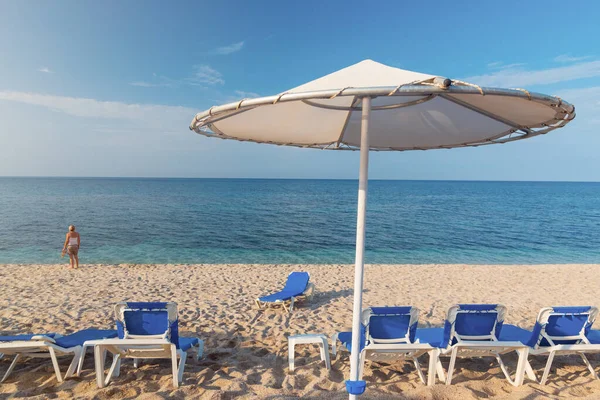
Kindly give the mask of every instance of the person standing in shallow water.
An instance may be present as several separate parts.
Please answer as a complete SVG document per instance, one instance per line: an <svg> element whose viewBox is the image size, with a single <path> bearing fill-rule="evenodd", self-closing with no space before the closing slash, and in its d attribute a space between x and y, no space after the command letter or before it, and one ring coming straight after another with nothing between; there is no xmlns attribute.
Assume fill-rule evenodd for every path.
<svg viewBox="0 0 600 400"><path fill-rule="evenodd" d="M66 252L69 256L70 260L70 268L78 268L78 252L80 245L80 234L75 231L75 226L71 225L69 227L69 231L66 235L66 237L61 256L65 257L64 256Z"/></svg>

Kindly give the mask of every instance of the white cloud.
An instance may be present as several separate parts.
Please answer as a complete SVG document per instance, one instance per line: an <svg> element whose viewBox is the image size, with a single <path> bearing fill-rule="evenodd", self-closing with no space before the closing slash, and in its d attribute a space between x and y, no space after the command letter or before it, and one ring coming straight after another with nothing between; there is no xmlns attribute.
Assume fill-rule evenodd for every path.
<svg viewBox="0 0 600 400"><path fill-rule="evenodd" d="M195 71L192 77L185 80L188 84L195 85L199 85L206 84L210 85L223 84L226 82L223 79L222 74L208 65L196 65L194 67Z"/></svg>
<svg viewBox="0 0 600 400"><path fill-rule="evenodd" d="M128 83L132 86L145 87L174 87L174 85L170 83L158 83L154 82L138 81Z"/></svg>
<svg viewBox="0 0 600 400"><path fill-rule="evenodd" d="M47 67L40 67L38 70L38 72L49 73L53 73L55 72L51 70Z"/></svg>
<svg viewBox="0 0 600 400"><path fill-rule="evenodd" d="M256 98L261 96L258 93L246 91L236 90L234 92L236 96L240 97L240 99L243 98Z"/></svg>
<svg viewBox="0 0 600 400"><path fill-rule="evenodd" d="M178 86L182 83L180 81L174 80L164 76L159 76L153 73L153 79L150 81L136 81L128 83L132 86L143 87L149 88L152 87L164 87L173 88Z"/></svg>
<svg viewBox="0 0 600 400"><path fill-rule="evenodd" d="M482 86L503 87L518 87L549 84L570 81L583 78L588 78L600 76L600 61L590 61L567 66L538 70L528 70L521 68L516 68L502 69L492 73L464 78L465 81L474 83Z"/></svg>
<svg viewBox="0 0 600 400"><path fill-rule="evenodd" d="M564 63L568 63L586 60L591 58L591 56L582 56L576 57L578 56L572 56L568 54L563 54L558 56L553 59L556 62Z"/></svg>
<svg viewBox="0 0 600 400"><path fill-rule="evenodd" d="M214 53L220 55L226 55L234 53L240 51L243 47L245 42L241 40L241 42L236 43L226 46L220 47L216 49L215 49Z"/></svg>
<svg viewBox="0 0 600 400"><path fill-rule="evenodd" d="M157 128L184 129L186 121L190 121L198 110L177 106L146 104L133 104L111 101L103 101L94 99L51 95L36 93L9 91L0 91L0 100L39 106L58 112L78 117L107 119L128 120L140 125L144 128Z"/></svg>
<svg viewBox="0 0 600 400"><path fill-rule="evenodd" d="M160 87L175 88L183 85L187 85L205 87L205 85L209 85L224 84L225 82L221 73L208 65L195 65L193 74L189 77L181 79L174 79L154 73L152 79L148 81L143 81L141 80L130 82L129 85L138 87L151 88Z"/></svg>
<svg viewBox="0 0 600 400"><path fill-rule="evenodd" d="M522 66L527 65L524 63L517 63L505 64L502 62L498 61L496 62L488 63L487 66L491 69L511 69Z"/></svg>

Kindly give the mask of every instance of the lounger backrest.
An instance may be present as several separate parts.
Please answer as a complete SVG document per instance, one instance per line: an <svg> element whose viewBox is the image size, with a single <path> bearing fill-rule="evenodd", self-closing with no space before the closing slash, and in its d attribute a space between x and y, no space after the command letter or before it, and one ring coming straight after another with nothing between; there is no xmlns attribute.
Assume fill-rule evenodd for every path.
<svg viewBox="0 0 600 400"><path fill-rule="evenodd" d="M118 336L120 339L135 338L166 338L179 348L178 323L178 317L177 304L173 302L120 302L115 307L115 312Z"/></svg>
<svg viewBox="0 0 600 400"><path fill-rule="evenodd" d="M419 310L413 307L407 306L403 307L371 307L366 328L367 340L373 343L410 343L414 342L418 320Z"/></svg>
<svg viewBox="0 0 600 400"><path fill-rule="evenodd" d="M451 307L448 312L444 328L444 339L441 346L444 348L464 340L475 341L496 341L500 333L506 312L506 307L498 304L460 304Z"/></svg>
<svg viewBox="0 0 600 400"><path fill-rule="evenodd" d="M289 293L295 296L302 294L306 289L310 279L309 273L305 272L292 272L288 277L284 288L281 292Z"/></svg>
<svg viewBox="0 0 600 400"><path fill-rule="evenodd" d="M530 341L528 346L535 348L563 344L571 344L588 343L586 336L598 314L598 308L587 306L582 306L578 307L549 307L541 309L537 318Z"/></svg>

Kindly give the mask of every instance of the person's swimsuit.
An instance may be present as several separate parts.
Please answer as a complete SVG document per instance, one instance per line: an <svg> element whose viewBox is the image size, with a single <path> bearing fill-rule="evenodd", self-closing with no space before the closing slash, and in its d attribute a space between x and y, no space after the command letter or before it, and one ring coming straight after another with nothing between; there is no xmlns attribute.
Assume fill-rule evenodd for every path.
<svg viewBox="0 0 600 400"><path fill-rule="evenodd" d="M69 240L67 250L68 254L73 255L77 255L79 246L78 245L78 238L76 237L69 237Z"/></svg>

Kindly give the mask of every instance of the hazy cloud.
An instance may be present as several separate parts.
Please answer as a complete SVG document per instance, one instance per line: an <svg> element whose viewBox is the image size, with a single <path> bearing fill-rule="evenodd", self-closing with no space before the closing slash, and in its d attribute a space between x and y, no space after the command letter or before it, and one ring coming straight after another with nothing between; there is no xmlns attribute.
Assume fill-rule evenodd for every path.
<svg viewBox="0 0 600 400"><path fill-rule="evenodd" d="M600 76L600 61L590 61L567 66L536 70L529 70L517 67L513 67L505 69L501 69L493 73L467 77L463 80L484 86L515 87L538 85L543 85L574 80L584 78L590 78Z"/></svg>
<svg viewBox="0 0 600 400"><path fill-rule="evenodd" d="M129 83L129 85L134 86L148 88L162 87L173 88L179 87L183 85L202 86L209 85L224 84L225 82L221 73L208 65L197 65L193 67L194 71L192 75L189 77L181 79L173 79L165 76L154 74L152 80L146 81L134 81Z"/></svg>
<svg viewBox="0 0 600 400"><path fill-rule="evenodd" d="M159 119L166 123L158 126L168 126L177 121L178 126L187 120L191 120L197 111L186 107L148 104L133 104L111 101L103 101L94 99L51 95L37 93L8 91L0 91L0 100L15 102L44 107L54 111L78 117L128 120L136 122L144 127L154 126Z"/></svg>
<svg viewBox="0 0 600 400"><path fill-rule="evenodd" d="M554 58L554 61L557 62L564 63L568 63L586 60L591 58L591 56L579 56L579 57L568 55L570 54L563 54Z"/></svg>
<svg viewBox="0 0 600 400"><path fill-rule="evenodd" d="M575 121L579 124L587 125L597 132L597 127L600 122L600 86L594 86L596 87L591 87L575 89L568 89L560 91L558 95L565 100L575 105L578 116Z"/></svg>
<svg viewBox="0 0 600 400"><path fill-rule="evenodd" d="M132 86L145 87L175 87L175 85L171 83L150 82L142 81L136 81L128 83Z"/></svg>
<svg viewBox="0 0 600 400"><path fill-rule="evenodd" d="M240 51L243 47L245 42L243 41L239 41L241 42L231 44L231 45L220 47L214 50L214 53L220 55L226 55L234 53Z"/></svg>
<svg viewBox="0 0 600 400"><path fill-rule="evenodd" d="M245 98L256 98L261 96L258 93L245 91L237 90L234 91L234 92L236 96L240 97L240 99Z"/></svg>
<svg viewBox="0 0 600 400"><path fill-rule="evenodd" d="M41 67L37 70L40 72L47 73L53 73L55 72L51 70L47 67Z"/></svg>
<svg viewBox="0 0 600 400"><path fill-rule="evenodd" d="M194 66L195 71L192 77L185 80L188 83L194 85L208 84L209 85L224 84L225 82L223 79L222 74L218 71L209 66L210 65L198 65Z"/></svg>

